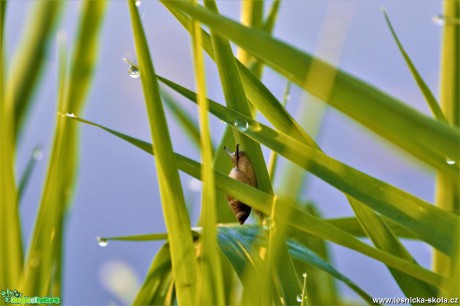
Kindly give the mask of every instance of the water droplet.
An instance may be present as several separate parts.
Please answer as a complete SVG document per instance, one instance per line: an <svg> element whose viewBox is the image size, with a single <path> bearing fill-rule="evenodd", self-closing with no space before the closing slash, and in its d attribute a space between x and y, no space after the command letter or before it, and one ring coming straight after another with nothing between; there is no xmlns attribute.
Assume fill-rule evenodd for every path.
<svg viewBox="0 0 460 306"><path fill-rule="evenodd" d="M140 76L140 72L139 68L126 58L123 58L124 61L130 65L128 71L128 73L131 78L139 78Z"/></svg>
<svg viewBox="0 0 460 306"><path fill-rule="evenodd" d="M224 124L227 124L227 122L223 121L225 120L219 119L220 122Z"/></svg>
<svg viewBox="0 0 460 306"><path fill-rule="evenodd" d="M67 117L72 117L72 118L76 116L74 115L76 114L72 113L69 112L64 115Z"/></svg>
<svg viewBox="0 0 460 306"><path fill-rule="evenodd" d="M141 2L142 1L139 0L135 1L135 5L136 7L140 7L141 3Z"/></svg>
<svg viewBox="0 0 460 306"><path fill-rule="evenodd" d="M454 165L457 163L455 161L450 159L451 158L446 158L446 163L450 165Z"/></svg>
<svg viewBox="0 0 460 306"><path fill-rule="evenodd" d="M432 22L435 24L440 26L444 26L446 22L445 17L442 15L435 15L434 17L433 15Z"/></svg>
<svg viewBox="0 0 460 306"><path fill-rule="evenodd" d="M307 273L305 272L302 274L303 278L307 278Z"/></svg>
<svg viewBox="0 0 460 306"><path fill-rule="evenodd" d="M236 121L235 119L234 125L238 130L239 128L239 130L244 132L245 131L249 128L249 126L248 122L247 122L243 120L237 119Z"/></svg>
<svg viewBox="0 0 460 306"><path fill-rule="evenodd" d="M34 160L38 161L42 160L44 155L42 150L40 149L35 149L33 152L33 156Z"/></svg>
<svg viewBox="0 0 460 306"><path fill-rule="evenodd" d="M302 294L298 294L296 298L297 302L302 302L303 300L303 295Z"/></svg>
<svg viewBox="0 0 460 306"><path fill-rule="evenodd" d="M98 245L101 247L106 247L108 244L108 240L105 238L101 237L97 237Z"/></svg>

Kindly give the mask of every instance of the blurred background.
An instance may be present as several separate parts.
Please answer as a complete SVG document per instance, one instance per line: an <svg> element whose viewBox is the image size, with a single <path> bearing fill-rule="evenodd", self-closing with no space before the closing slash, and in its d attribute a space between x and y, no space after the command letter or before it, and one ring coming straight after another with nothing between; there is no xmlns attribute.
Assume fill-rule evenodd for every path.
<svg viewBox="0 0 460 306"><path fill-rule="evenodd" d="M72 208L68 218L65 251L63 303L67 305L112 304L127 304L143 280L151 261L162 242L111 242L105 247L99 246L95 237L130 235L165 231L153 160L151 156L104 132L89 126L81 125L80 169ZM409 104L424 114L430 111L400 54L382 15L381 6L386 9L404 46L431 90L437 95L441 26L433 22L433 17L441 13L441 1L289 1L282 2L274 35L300 49L317 55ZM85 113L76 115L150 142L149 130L140 79L130 78L123 56L136 63L129 12L126 1L109 1L101 36L99 59ZM403 152L360 126L334 109L327 108L317 135L318 143L327 154L368 174L406 190L432 203L434 192L434 171L411 159ZM43 158L36 168L21 204L25 241L30 238L45 175L55 123L58 79L57 38L50 50L41 85L35 95L35 103L29 114L28 122L17 152L17 174L19 178L36 144L43 149ZM194 88L193 68L191 58L190 40L186 31L159 2L142 0L139 7L157 73L189 88ZM331 244L333 259L336 267L374 297L404 297L384 265L353 251ZM343 195L319 179L309 178L305 188L305 198L315 202L324 216L329 218L351 216L352 211ZM7 46L6 63L8 69L14 69L12 61L22 33L29 25L29 15L36 1L10 1L7 8L6 41ZM175 151L199 161L199 152L168 113L169 123ZM69 0L57 30L66 32L70 45L74 40L81 2ZM200 202L200 183L181 173L186 200L191 210L192 224L196 224ZM287 109L294 115L305 105L320 115L322 105L293 85ZM266 67L262 80L278 99L282 98L287 81ZM207 57L208 96L216 101L223 102L217 70ZM427 244L406 242L406 246L422 266L430 267L431 251ZM218 1L220 12L234 19L239 19L240 7L239 1ZM211 117L213 143L218 143L225 126L216 119ZM195 105L174 95L188 112L196 114ZM341 294L352 300L355 294L339 282ZM305 121L306 128L313 132L315 126ZM123 291L123 297L113 294L114 290ZM286 162L281 160L279 168L286 167ZM269 151L263 148L267 160Z"/></svg>

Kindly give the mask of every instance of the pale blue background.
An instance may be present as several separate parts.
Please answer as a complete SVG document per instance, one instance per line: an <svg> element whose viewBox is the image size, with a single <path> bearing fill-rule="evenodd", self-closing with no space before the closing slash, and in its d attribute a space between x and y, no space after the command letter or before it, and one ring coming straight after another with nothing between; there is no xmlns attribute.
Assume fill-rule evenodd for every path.
<svg viewBox="0 0 460 306"><path fill-rule="evenodd" d="M141 282L155 253L162 242L144 243L112 242L105 248L98 247L95 236L113 236L165 231L153 160L149 155L98 129L82 125L81 150L81 166L73 207L68 219L64 281L64 303L70 305L124 303L107 291L100 276L114 270L105 266L111 262L122 262L129 266ZM275 35L307 52L316 51L319 32L327 10L342 6L351 7L353 18L345 41L340 67L408 103L422 112L429 113L425 102L403 61L386 25L380 7L386 8L403 44L431 89L437 94L441 27L433 24L432 17L441 13L441 1L335 1L298 1L286 0L282 4ZM135 61L129 15L125 1L110 1L103 27L99 61L85 113L78 115L143 139L150 139L140 80L129 78L123 56ZM319 143L325 151L333 157L372 175L407 190L428 201L433 201L435 172L408 158L407 155L331 108L327 113L319 135ZM25 195L21 210L26 238L30 236L45 174L54 125L57 85L56 41L54 41L45 71L22 143L18 150L17 169L20 174L33 147L38 143L44 145L45 158L39 164ZM140 8L157 72L190 88L194 86L189 36L163 6L157 1L143 1ZM334 260L338 269L375 297L403 297L392 279L383 264L339 246L333 246ZM315 178L311 182L308 196L316 202L326 217L350 216L352 213L342 194ZM6 62L9 66L18 43L18 38L28 20L27 14L34 1L10 1L8 5L6 30L9 55ZM199 154L178 126L170 119L169 124L176 151L198 160ZM58 29L66 31L72 43L75 33L80 2L70 0ZM286 81L267 68L263 79L277 97L281 97ZM422 265L429 267L431 252L425 244L407 243L409 248ZM215 67L208 63L209 96L223 102ZM233 18L238 18L240 4L236 1L219 1L218 5L222 12ZM199 194L189 189L190 177L181 174L185 188L185 196L193 203L199 203ZM294 86L289 110L294 112L302 94L301 90ZM220 122L212 118L214 140L218 140L224 128ZM357 296L346 287L341 285L341 292L349 299ZM183 100L183 107L194 114L195 106ZM192 215L195 223L198 213L196 209Z"/></svg>

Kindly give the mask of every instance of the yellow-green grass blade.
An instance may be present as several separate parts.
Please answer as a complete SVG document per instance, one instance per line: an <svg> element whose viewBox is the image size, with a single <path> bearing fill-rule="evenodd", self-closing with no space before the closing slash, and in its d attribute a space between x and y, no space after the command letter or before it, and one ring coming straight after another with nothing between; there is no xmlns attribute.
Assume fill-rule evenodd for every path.
<svg viewBox="0 0 460 306"><path fill-rule="evenodd" d="M4 28L6 14L6 1L1 1L0 4L0 129L2 132L2 137L0 137L0 245L2 245L0 252L0 284L1 288L6 288L17 284L22 267L23 253L20 218L19 213L17 190L15 181L14 162L15 158L14 123L14 105L6 99L4 88Z"/></svg>
<svg viewBox="0 0 460 306"><path fill-rule="evenodd" d="M33 6L33 13L28 19L28 26L22 37L19 50L15 52L15 56L10 67L7 82L7 97L14 106L15 116L15 135L17 139L25 126L27 114L33 102L33 93L39 82L48 54L49 47L55 32L56 27L64 5L65 1L37 1Z"/></svg>
<svg viewBox="0 0 460 306"><path fill-rule="evenodd" d="M164 217L169 237L173 272L178 304L191 305L195 303L197 264L194 252L192 237L189 230L190 222L185 203L175 159L173 154L172 145L157 82L144 31L137 8L134 1L128 1L136 52L140 71L152 139L155 144L155 160Z"/></svg>
<svg viewBox="0 0 460 306"><path fill-rule="evenodd" d="M403 57L413 77L426 100L435 118L444 122L447 122L446 118L440 107L438 102L418 71L407 53L404 48L397 35L385 10L382 9L384 16L388 26L401 54Z"/></svg>
<svg viewBox="0 0 460 306"><path fill-rule="evenodd" d="M273 285L270 277L267 278L266 272L264 269L264 263L259 254L259 248L256 247L254 241L254 237L241 236L238 231L231 227L219 227L218 236L219 243L218 246L223 255L225 256L232 266L243 286L246 304L252 305L256 305L260 304L260 300L259 293L253 291L258 289L261 290L258 286L262 283L268 282ZM270 299L271 300L265 300L265 304L272 304L274 302ZM279 297L278 299L274 301L275 304L281 304ZM274 295L273 293L274 289L269 295Z"/></svg>
<svg viewBox="0 0 460 306"><path fill-rule="evenodd" d="M289 202L276 196L270 195L250 186L227 177L225 174L215 171L216 187L250 205L266 214L270 214L272 209L272 205L276 205L277 214L282 222L286 222L292 226L291 230L300 231L338 244L357 251L368 256L419 279L436 286L440 286L443 278L439 275L412 263L395 256L371 247L342 230L320 219L310 215L295 207L290 207ZM75 117L71 117L70 119L86 123L100 128L134 145L150 154L154 152L151 144L89 121ZM178 169L200 180L201 171L199 163L179 154L174 154ZM285 212L291 211L289 215Z"/></svg>
<svg viewBox="0 0 460 306"><path fill-rule="evenodd" d="M196 300L196 305L224 305L224 293L222 267L218 253L215 251L217 243L216 221L217 217L216 208L216 196L213 166L212 146L210 133L209 112L208 114L209 106L207 98L205 70L204 58L201 46L202 37L200 25L199 21L193 20L192 40L193 58L197 91L197 97L199 109L199 121L200 125L201 141L202 178L203 184L201 220L202 221L203 231L200 248L200 258L199 263L200 273L198 273ZM194 5L198 4L196 0L192 0ZM213 287L213 291L208 289Z"/></svg>
<svg viewBox="0 0 460 306"><path fill-rule="evenodd" d="M241 15L240 22L246 26L261 29L263 25L263 21L264 1L241 1ZM245 49L239 48L237 50L237 57L243 65L249 68L253 72L256 77L260 79L262 72L262 67L263 67L261 62L256 63L254 59Z"/></svg>
<svg viewBox="0 0 460 306"><path fill-rule="evenodd" d="M41 201L32 238L30 244L28 257L21 282L22 289L26 294L37 295L47 295L51 292L60 296L62 267L64 218L70 204L75 183L78 164L77 152L78 148L78 125L66 121L63 117L70 109L77 112L83 111L84 99L90 86L92 73L97 60L97 48L99 40L99 30L102 23L106 1L88 1L83 4L69 77L67 78L65 67L66 55L62 47L60 54L60 71L59 75L60 85L57 111L61 114L58 118L48 170ZM92 27L87 27L89 22Z"/></svg>
<svg viewBox="0 0 460 306"><path fill-rule="evenodd" d="M245 92L231 47L228 41L211 32L211 36L212 44L214 48L216 65L218 69L225 100L229 108L237 110L249 117L252 117L251 112ZM235 139L251 162L254 170L257 181L257 188L269 193L273 193L273 191L260 145L243 134L234 128L234 133ZM211 0L205 0L204 3L209 9L217 12L217 7L215 1Z"/></svg>
<svg viewBox="0 0 460 306"><path fill-rule="evenodd" d="M458 21L460 18L460 1L444 1L444 14L446 22L443 28L441 55L440 80L439 81L441 106L448 121L452 126L459 127L460 123L460 93L459 89L460 79L460 25ZM443 173L437 173L435 203L440 208L451 212L460 216L460 185ZM451 276L459 281L460 275L454 275L451 273L458 273L460 264L460 251L457 250L456 256L448 258L445 255L435 251L433 259L433 267L434 271L447 276ZM456 235L456 240L460 241L460 229L453 235ZM460 148L456 156L460 156ZM456 24L450 20L457 20ZM448 160L449 164L455 161Z"/></svg>
<svg viewBox="0 0 460 306"><path fill-rule="evenodd" d="M279 10L280 8L281 0L274 0L271 7L267 18L264 22L262 29L268 33L272 33L277 19L278 17Z"/></svg>
<svg viewBox="0 0 460 306"><path fill-rule="evenodd" d="M323 220L332 225L345 231L354 236L359 237L366 237L366 234L363 229L356 217L345 217L343 218L327 219ZM387 218L383 217L387 224L391 229L398 237L407 239L418 240L418 237L414 233L410 231L406 228L391 220Z"/></svg>
<svg viewBox="0 0 460 306"><path fill-rule="evenodd" d="M182 109L177 101L169 94L165 91L161 91L161 97L164 102L166 106L171 112L177 120L178 123L189 137L189 138L198 149L200 145L200 134L198 125L192 117Z"/></svg>
<svg viewBox="0 0 460 306"><path fill-rule="evenodd" d="M351 197L347 197L361 225L369 238L376 247L389 253L412 262L416 263L414 259L398 239L382 218L374 211L359 201L356 200ZM418 297L429 298L437 295L436 288L429 285L395 269L388 267L394 279L407 297L417 296Z"/></svg>
<svg viewBox="0 0 460 306"><path fill-rule="evenodd" d="M174 303L173 288L174 283L172 271L170 251L170 247L168 243L165 243L157 253L147 273L145 280L131 305L171 305Z"/></svg>
<svg viewBox="0 0 460 306"><path fill-rule="evenodd" d="M213 101L210 101L210 111L220 119L232 125L236 122L244 122L242 131L251 137L260 136L262 138L253 138L273 150L275 148L268 145L277 143L279 146L275 151L293 161L300 166L316 175L344 192L368 205L379 212L413 230L420 238L446 253L450 253L451 243L456 241L448 232L456 229L458 220L455 216L437 209L431 205L409 194L390 185L375 179L361 172L347 166L329 157L320 151L314 141L312 148L301 143L280 132L275 131L249 118L231 110ZM168 85L196 103L196 97L194 93L168 80ZM308 160L317 154L321 155L321 162L323 169L318 169ZM287 156L295 152L297 156L297 161ZM432 220L431 214L438 217L438 221ZM374 206L378 202L385 206ZM436 225L439 221L443 226ZM445 241L445 237L450 241Z"/></svg>
<svg viewBox="0 0 460 306"><path fill-rule="evenodd" d="M168 6L178 8L192 17L198 19L217 32L223 37L230 39L238 45L244 48L282 74L314 95L328 103L381 136L441 171L449 173L453 176L458 176L458 166L453 167L445 161L447 157L458 164L460 160L458 153L460 145L460 134L459 129L429 118L374 87L312 56L282 42L257 29L247 28L236 22L201 7L190 5L183 1L162 2ZM322 75L327 75L327 71L336 71L335 83L331 91L323 89ZM311 75L308 79L313 81L305 82L313 59L318 68L315 72L319 75Z"/></svg>
<svg viewBox="0 0 460 306"><path fill-rule="evenodd" d="M317 305L338 305L340 300L337 289L337 284L336 279L322 269L302 262L295 262L297 270L302 273L307 273L308 279L308 286L306 292L308 295L308 301L312 304ZM311 251L317 254L321 259L321 260L333 265L332 257L329 250L329 246L326 241L310 235L297 235L299 236L289 235L291 239L303 245ZM305 207L306 211L316 217L322 218L317 208L311 203L300 207Z"/></svg>
<svg viewBox="0 0 460 306"><path fill-rule="evenodd" d="M310 138L295 121L292 117L261 81L247 68L243 64L236 60L241 79L247 96L250 102L279 130L291 135L300 141L310 142ZM183 26L190 32L190 18L175 8L166 6ZM215 59L214 49L212 45L210 36L203 30L203 48L214 61Z"/></svg>

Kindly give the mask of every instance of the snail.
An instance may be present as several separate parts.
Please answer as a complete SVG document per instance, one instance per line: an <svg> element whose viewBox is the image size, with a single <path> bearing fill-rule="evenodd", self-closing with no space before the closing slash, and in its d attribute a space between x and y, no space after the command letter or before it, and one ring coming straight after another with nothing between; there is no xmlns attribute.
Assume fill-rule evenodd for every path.
<svg viewBox="0 0 460 306"><path fill-rule="evenodd" d="M228 148L224 146L224 150L229 154L232 160L233 167L228 176L238 181L252 186L257 188L257 183L253 167L249 159L244 152L239 150L239 144L236 144L236 152L231 152ZM240 201L234 198L230 195L226 195L227 201L235 215L238 222L242 225L249 216L251 211L251 207Z"/></svg>

